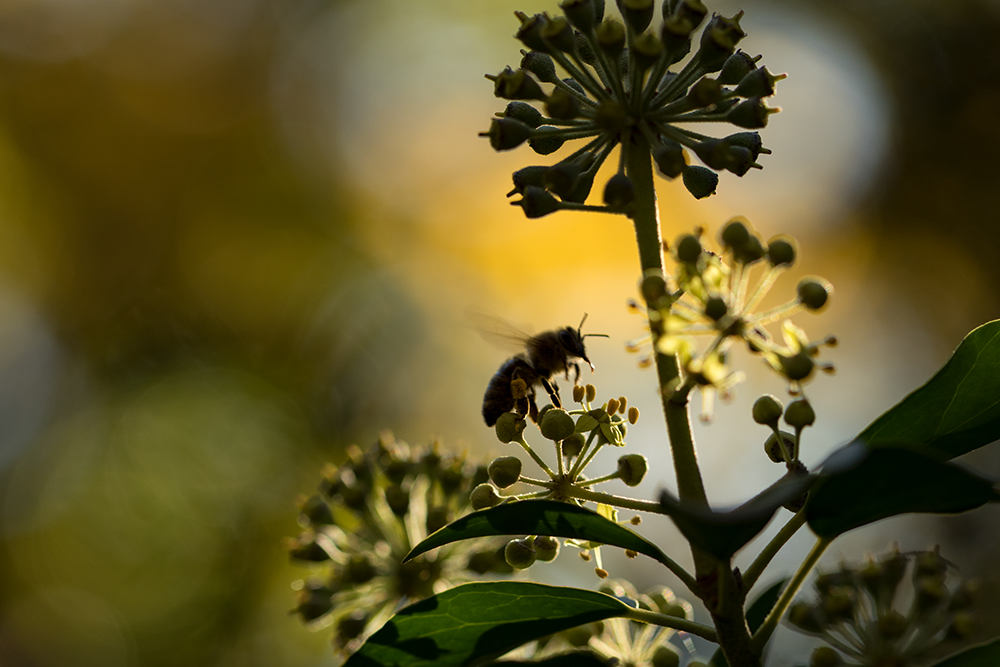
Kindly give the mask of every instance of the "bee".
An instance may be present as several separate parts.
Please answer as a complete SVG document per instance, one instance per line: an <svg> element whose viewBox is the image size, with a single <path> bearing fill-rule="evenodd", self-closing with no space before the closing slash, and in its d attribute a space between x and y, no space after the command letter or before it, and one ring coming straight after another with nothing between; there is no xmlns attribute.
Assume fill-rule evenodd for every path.
<svg viewBox="0 0 1000 667"><path fill-rule="evenodd" d="M568 326L531 336L517 331L508 326L508 333L500 336L519 342L526 350L506 360L489 382L484 396L482 410L483 418L488 426L494 426L501 415L516 408L519 414L528 415L536 421L538 410L535 400L535 387L540 384L548 394L554 406L561 407L558 386L552 378L562 372L568 381L571 368L575 372L574 385L579 380L580 370L578 360L586 362L593 373L594 366L587 356L583 339L588 336L607 336L603 334L582 334L582 327L587 317L585 313L577 329ZM515 396L517 385L511 386L517 379L524 382L524 396Z"/></svg>

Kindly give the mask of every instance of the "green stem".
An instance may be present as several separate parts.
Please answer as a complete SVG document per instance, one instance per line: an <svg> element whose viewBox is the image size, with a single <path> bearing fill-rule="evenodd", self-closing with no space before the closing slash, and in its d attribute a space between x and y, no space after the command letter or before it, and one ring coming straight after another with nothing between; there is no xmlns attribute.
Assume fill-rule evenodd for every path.
<svg viewBox="0 0 1000 667"><path fill-rule="evenodd" d="M638 608L630 610L625 616L631 620L675 629L696 635L712 642L717 642L717 634L712 627L698 623L679 617L666 615Z"/></svg>
<svg viewBox="0 0 1000 667"><path fill-rule="evenodd" d="M551 479L556 479L556 475L542 459L538 455L522 437L515 441L531 456L531 457Z"/></svg>
<svg viewBox="0 0 1000 667"><path fill-rule="evenodd" d="M804 582L806 577L818 561L822 554L832 541L832 538L819 538L808 555L787 585L773 608L752 638L753 647L759 652L764 647L776 628L779 621L790 605L794 597Z"/></svg>
<svg viewBox="0 0 1000 667"><path fill-rule="evenodd" d="M743 575L744 590L750 591L767 566L778 552L788 541L806 522L804 510L799 510L779 531L758 555Z"/></svg>

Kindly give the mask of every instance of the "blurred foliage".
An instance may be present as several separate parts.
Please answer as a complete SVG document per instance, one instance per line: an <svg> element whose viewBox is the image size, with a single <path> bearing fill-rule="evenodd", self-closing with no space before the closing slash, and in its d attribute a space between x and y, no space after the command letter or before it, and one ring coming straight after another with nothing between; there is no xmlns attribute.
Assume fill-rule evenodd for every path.
<svg viewBox="0 0 1000 667"><path fill-rule="evenodd" d="M335 177L351 165L324 163L289 139L276 104L310 105L281 86L283 60L311 24L337 3L308 0L95 0L87 3L23 0L0 4L0 378L0 665L15 667L58 665L313 665L333 662L324 636L307 634L286 612L295 604L287 583L298 575L287 563L279 538L292 532L293 496L312 485L318 465L352 441L368 442L383 425L397 428L412 416L403 369L428 332L412 294L372 252L356 211L363 203ZM759 3L809 8L843 24L864 43L893 99L891 156L852 221L874 232L886 280L930 312L927 322L952 342L998 309L998 207L1000 63L995 53L1000 7L988 0L954 2L785 0ZM987 562L999 546L968 518L961 526ZM317 118L296 133L322 144L329 129Z"/></svg>

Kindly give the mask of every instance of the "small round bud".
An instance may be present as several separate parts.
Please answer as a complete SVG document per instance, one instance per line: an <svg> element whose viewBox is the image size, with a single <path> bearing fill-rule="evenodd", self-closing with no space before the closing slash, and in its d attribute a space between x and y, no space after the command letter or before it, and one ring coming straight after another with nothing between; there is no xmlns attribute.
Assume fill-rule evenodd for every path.
<svg viewBox="0 0 1000 667"><path fill-rule="evenodd" d="M509 100L535 100L544 101L547 97L540 85L526 70L520 69L515 71L508 67L493 79L495 96Z"/></svg>
<svg viewBox="0 0 1000 667"><path fill-rule="evenodd" d="M585 396L586 391L583 385L574 385L572 390L573 400L576 403L581 403Z"/></svg>
<svg viewBox="0 0 1000 667"><path fill-rule="evenodd" d="M581 452L586 441L586 439L582 433L575 433L562 441L562 451L564 456L568 457L572 457L577 455Z"/></svg>
<svg viewBox="0 0 1000 667"><path fill-rule="evenodd" d="M604 191L604 203L611 208L617 210L622 210L632 203L635 195L633 183L629 177L622 173L618 173L611 177L606 184Z"/></svg>
<svg viewBox="0 0 1000 667"><path fill-rule="evenodd" d="M771 461L777 463L785 463L786 461L781 445L778 440L776 435L772 433L765 442L764 449ZM794 457L795 443L794 436L786 432L781 432L784 448L790 457Z"/></svg>
<svg viewBox="0 0 1000 667"><path fill-rule="evenodd" d="M304 522L315 526L330 525L334 525L334 518L331 510L328 504L318 494L300 502L301 515L300 522Z"/></svg>
<svg viewBox="0 0 1000 667"><path fill-rule="evenodd" d="M552 441L562 440L572 435L575 430L575 423L572 417L564 410L560 408L552 408L545 412L544 416L540 419L540 429L543 436Z"/></svg>
<svg viewBox="0 0 1000 667"><path fill-rule="evenodd" d="M666 282L662 276L655 274L651 274L644 277L640 286L640 290L646 303L651 307L656 307L659 301L667 296Z"/></svg>
<svg viewBox="0 0 1000 667"><path fill-rule="evenodd" d="M668 140L653 149L653 158L660 172L666 177L671 179L675 178L681 174L683 169L687 164L682 146L678 143L673 141Z"/></svg>
<svg viewBox="0 0 1000 667"><path fill-rule="evenodd" d="M509 541L504 550L504 557L507 563L512 567L516 569L525 569L531 566L536 560L536 553L529 539L517 539Z"/></svg>
<svg viewBox="0 0 1000 667"><path fill-rule="evenodd" d="M701 199L709 196L715 194L718 182L718 175L710 169L696 165L692 166L689 165L682 169L682 176L683 182L687 190L697 199Z"/></svg>
<svg viewBox="0 0 1000 667"><path fill-rule="evenodd" d="M309 534L304 534L297 539L287 539L285 545L289 552L289 556L294 560L310 562L323 562L331 559L330 555L322 546L315 542L313 536Z"/></svg>
<svg viewBox="0 0 1000 667"><path fill-rule="evenodd" d="M659 38L653 33L644 33L633 41L631 54L634 59L638 70L644 72L653 66L659 60L663 53L664 49L663 44Z"/></svg>
<svg viewBox="0 0 1000 667"><path fill-rule="evenodd" d="M726 223L722 229L720 234L720 238L724 247L728 250L732 250L741 248L746 244L750 237L750 233L746 224L739 219L733 219Z"/></svg>
<svg viewBox="0 0 1000 667"><path fill-rule="evenodd" d="M728 314L728 307L725 300L722 297L714 296L706 300L704 310L705 316L716 322L720 320Z"/></svg>
<svg viewBox="0 0 1000 667"><path fill-rule="evenodd" d="M550 536L539 535L532 538L532 544L535 551L537 560L544 562L551 562L558 556L560 549L560 543L558 539Z"/></svg>
<svg viewBox="0 0 1000 667"><path fill-rule="evenodd" d="M571 94L560 88L556 88L545 103L545 108L549 117L561 120L571 120L577 118L580 114L580 105Z"/></svg>
<svg viewBox="0 0 1000 667"><path fill-rule="evenodd" d="M550 55L537 51L528 51L523 57L520 63L520 68L532 73L541 81L549 83L556 83L559 79L553 60ZM537 127L539 123L534 123L533 126ZM541 115L535 110L540 119Z"/></svg>
<svg viewBox="0 0 1000 667"><path fill-rule="evenodd" d="M497 506L503 499L499 494L496 488L491 483L483 483L474 488L470 495L471 504L474 510L480 510Z"/></svg>
<svg viewBox="0 0 1000 667"><path fill-rule="evenodd" d="M333 591L324 585L314 582L307 582L297 595L297 604L294 611L300 615L305 622L310 622L328 613L333 607L332 599Z"/></svg>
<svg viewBox="0 0 1000 667"><path fill-rule="evenodd" d="M576 40L573 29L569 22L563 17L556 16L550 19L541 31L541 35L547 42L560 51L567 52L573 52Z"/></svg>
<svg viewBox="0 0 1000 667"><path fill-rule="evenodd" d="M617 472L618 476L627 486L634 487L641 483L648 470L648 462L646 458L639 454L631 454L620 457L618 461Z"/></svg>
<svg viewBox="0 0 1000 667"><path fill-rule="evenodd" d="M879 617L877 621L877 629L880 636L887 640L894 640L903 636L907 632L908 624L906 617L896 610L891 610L886 614Z"/></svg>
<svg viewBox="0 0 1000 667"><path fill-rule="evenodd" d="M680 656L674 648L667 644L662 644L657 647L652 659L652 667L679 667L680 663Z"/></svg>
<svg viewBox="0 0 1000 667"><path fill-rule="evenodd" d="M514 194L523 194L526 188L530 186L539 187L543 187L543 180L546 173L550 167L544 166L530 166L512 172L512 180L514 185L514 189L508 193L508 197Z"/></svg>
<svg viewBox="0 0 1000 667"><path fill-rule="evenodd" d="M767 393L756 400L752 412L754 421L759 424L771 426L773 428L777 428L778 421L781 417L783 408L781 401L776 397Z"/></svg>
<svg viewBox="0 0 1000 667"><path fill-rule="evenodd" d="M736 96L745 98L754 97L766 97L774 94L775 90L774 86L777 81L784 79L787 75L772 75L765 67L749 72L740 82L734 91Z"/></svg>
<svg viewBox="0 0 1000 667"><path fill-rule="evenodd" d="M654 11L654 0L619 0L618 4L623 16L631 28L637 33L641 33L647 28L651 21Z"/></svg>
<svg viewBox="0 0 1000 667"><path fill-rule="evenodd" d="M519 146L530 138L532 128L523 122L512 118L494 118L488 131L479 135L488 137L494 150L501 151L510 150Z"/></svg>
<svg viewBox="0 0 1000 667"><path fill-rule="evenodd" d="M844 663L841 656L834 648L827 646L820 646L815 649L812 654L810 660L810 667L837 667Z"/></svg>
<svg viewBox="0 0 1000 667"><path fill-rule="evenodd" d="M753 58L741 50L737 49L725 62L717 78L720 83L724 85L733 85L738 83L743 80L746 75L756 69L756 63L760 56Z"/></svg>
<svg viewBox="0 0 1000 667"><path fill-rule="evenodd" d="M615 398L611 398L607 403L605 409L608 414L612 415L618 412L619 405L619 401Z"/></svg>
<svg viewBox="0 0 1000 667"><path fill-rule="evenodd" d="M513 485L519 480L522 468L522 463L519 458L512 456L507 456L494 459L490 464L488 468L489 479L499 488L503 489Z"/></svg>
<svg viewBox="0 0 1000 667"><path fill-rule="evenodd" d="M515 34L515 37L521 41L530 49L545 52L550 50L548 45L541 35L542 30L548 22L548 18L542 14L536 14L530 17L520 12L515 13L521 22L521 26Z"/></svg>
<svg viewBox="0 0 1000 667"><path fill-rule="evenodd" d="M532 150L541 155L548 155L560 149L566 140L560 136L551 133L559 129L554 126L548 125L543 125L536 128L536 132L545 130L546 134L535 134L527 141Z"/></svg>
<svg viewBox="0 0 1000 667"><path fill-rule="evenodd" d="M521 206L527 218L532 219L543 217L560 209L561 206L554 196L540 187L533 186L529 186L524 189L521 200L510 203L516 206Z"/></svg>
<svg viewBox="0 0 1000 667"><path fill-rule="evenodd" d="M703 250L700 240L696 236L689 234L685 234L678 238L675 245L676 249L677 259L682 262L689 264L695 264L701 255Z"/></svg>
<svg viewBox="0 0 1000 667"><path fill-rule="evenodd" d="M779 362L781 366L781 373L791 381L801 381L810 377L815 369L815 363L807 353L803 352L798 353L789 357L779 355Z"/></svg>
<svg viewBox="0 0 1000 667"><path fill-rule="evenodd" d="M813 425L815 421L815 413L811 405L807 399L799 399L790 403L785 412L784 418L786 423L793 427L800 429Z"/></svg>
<svg viewBox="0 0 1000 667"><path fill-rule="evenodd" d="M589 33L596 23L596 15L593 0L564 0L559 4L570 24L582 33Z"/></svg>
<svg viewBox="0 0 1000 667"><path fill-rule="evenodd" d="M597 41L600 48L607 54L613 58L617 58L624 50L626 38L626 33L625 26L618 21L608 18L602 22L596 31Z"/></svg>
<svg viewBox="0 0 1000 667"><path fill-rule="evenodd" d="M794 262L796 258L796 248L794 240L790 237L785 236L772 239L768 242L767 257L772 266L791 266Z"/></svg>
<svg viewBox="0 0 1000 667"><path fill-rule="evenodd" d="M761 138L759 132L739 132L723 138L729 145L743 147L750 151L752 159L756 160L761 153L770 154L771 151L763 147Z"/></svg>
<svg viewBox="0 0 1000 667"><path fill-rule="evenodd" d="M752 264L760 260L766 255L766 251L760 239L752 233L741 247L734 249L734 258L738 261L747 265Z"/></svg>
<svg viewBox="0 0 1000 667"><path fill-rule="evenodd" d="M717 14L712 18L702 33L699 51L697 55L704 70L709 71L717 71L722 68L729 56L734 53L736 45L746 35L738 23L742 17L742 11L730 19Z"/></svg>
<svg viewBox="0 0 1000 667"><path fill-rule="evenodd" d="M630 424L634 425L637 423L639 416L639 410L636 406L631 406L628 410L628 420Z"/></svg>
<svg viewBox="0 0 1000 667"><path fill-rule="evenodd" d="M596 397L596 387L591 384L587 384L585 388L586 392L586 398L588 402L593 402Z"/></svg>
<svg viewBox="0 0 1000 667"><path fill-rule="evenodd" d="M543 186L550 191L560 197L565 199L567 195L571 194L576 184L576 182L581 172L580 166L576 163L563 161L554 165L547 170L543 178Z"/></svg>
<svg viewBox="0 0 1000 667"><path fill-rule="evenodd" d="M827 282L821 279L815 278L804 278L797 284L797 295L800 302L804 306L810 310L818 310L824 307L828 301L829 297L832 292L832 286Z"/></svg>
<svg viewBox="0 0 1000 667"><path fill-rule="evenodd" d="M761 129L767 126L768 116L779 111L779 108L768 108L760 97L751 97L732 108L726 115L726 120L736 126L748 129Z"/></svg>
<svg viewBox="0 0 1000 667"><path fill-rule="evenodd" d="M540 111L531 105L521 101L511 101L507 105L503 113L503 117L513 119L521 122L532 128L535 128L541 125L542 115Z"/></svg>
<svg viewBox="0 0 1000 667"><path fill-rule="evenodd" d="M509 412L501 415L497 421L495 428L496 434L500 442L505 443L509 443L519 440L526 426L526 422L514 413Z"/></svg>

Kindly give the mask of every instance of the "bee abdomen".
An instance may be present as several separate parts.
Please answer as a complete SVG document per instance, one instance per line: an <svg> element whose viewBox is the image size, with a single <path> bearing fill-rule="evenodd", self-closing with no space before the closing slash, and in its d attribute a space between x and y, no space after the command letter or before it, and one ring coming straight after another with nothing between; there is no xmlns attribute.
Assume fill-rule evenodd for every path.
<svg viewBox="0 0 1000 667"><path fill-rule="evenodd" d="M512 410L516 404L511 392L510 383L517 377L524 379L530 388L534 383L536 374L524 356L518 355L507 360L490 380L483 399L482 414L487 426L494 426L501 415Z"/></svg>

